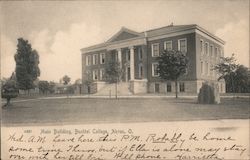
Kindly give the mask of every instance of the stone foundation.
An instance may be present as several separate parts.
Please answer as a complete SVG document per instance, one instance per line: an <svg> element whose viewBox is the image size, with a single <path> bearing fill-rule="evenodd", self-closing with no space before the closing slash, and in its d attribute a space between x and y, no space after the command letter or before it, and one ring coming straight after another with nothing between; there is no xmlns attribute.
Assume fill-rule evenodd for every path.
<svg viewBox="0 0 250 160"><path fill-rule="evenodd" d="M141 79L143 80L134 80L130 81L130 91L134 94L148 93L147 92L147 80L145 79Z"/></svg>
<svg viewBox="0 0 250 160"><path fill-rule="evenodd" d="M206 82L203 80L198 80L196 81L178 81L177 87L178 93L187 95L190 94L195 94L199 93L200 88L202 87L202 83ZM171 81L172 82L168 82L169 83L171 83L171 92L168 92L167 90L167 82L151 82L148 83L148 93L150 93L173 94L175 93L175 82ZM219 81L221 82L215 81L210 81L217 84L218 84L219 88L219 92L221 93L225 93L225 85L224 81ZM184 92L180 92L180 83L184 83ZM154 84L159 84L159 92L157 92L156 85Z"/></svg>

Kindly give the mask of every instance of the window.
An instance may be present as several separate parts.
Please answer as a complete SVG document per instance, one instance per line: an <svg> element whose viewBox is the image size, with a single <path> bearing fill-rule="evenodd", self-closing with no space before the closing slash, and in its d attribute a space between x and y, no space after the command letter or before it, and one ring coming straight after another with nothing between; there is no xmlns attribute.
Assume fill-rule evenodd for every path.
<svg viewBox="0 0 250 160"><path fill-rule="evenodd" d="M159 64L157 63L153 63L152 66L152 76L155 77L159 76L158 68Z"/></svg>
<svg viewBox="0 0 250 160"><path fill-rule="evenodd" d="M218 48L216 46L215 51L215 56L217 59L218 53Z"/></svg>
<svg viewBox="0 0 250 160"><path fill-rule="evenodd" d="M210 51L209 49L210 53L211 58L214 54L213 51L214 51L213 46L214 45L210 45Z"/></svg>
<svg viewBox="0 0 250 160"><path fill-rule="evenodd" d="M223 57L223 53L221 48L219 48L219 56L222 57Z"/></svg>
<svg viewBox="0 0 250 160"><path fill-rule="evenodd" d="M203 40L200 40L200 52L203 53L204 51L204 45Z"/></svg>
<svg viewBox="0 0 250 160"><path fill-rule="evenodd" d="M152 57L155 57L159 56L159 43L154 43L156 44L152 44L151 48L152 46Z"/></svg>
<svg viewBox="0 0 250 160"><path fill-rule="evenodd" d="M142 78L143 76L143 65L141 64L139 64L139 78Z"/></svg>
<svg viewBox="0 0 250 160"><path fill-rule="evenodd" d="M126 60L129 61L130 61L130 50L126 50Z"/></svg>
<svg viewBox="0 0 250 160"><path fill-rule="evenodd" d="M89 55L87 56L86 57L86 64L87 66L91 65L91 56Z"/></svg>
<svg viewBox="0 0 250 160"><path fill-rule="evenodd" d="M204 65L202 61L201 62L201 74L204 74L204 69L203 65Z"/></svg>
<svg viewBox="0 0 250 160"><path fill-rule="evenodd" d="M172 90L171 86L171 82L168 82L167 85L167 92L171 92Z"/></svg>
<svg viewBox="0 0 250 160"><path fill-rule="evenodd" d="M105 73L104 69L100 69L100 80L104 80L104 73Z"/></svg>
<svg viewBox="0 0 250 160"><path fill-rule="evenodd" d="M184 82L180 82L179 86L180 90L180 92L185 92L185 86Z"/></svg>
<svg viewBox="0 0 250 160"><path fill-rule="evenodd" d="M214 72L213 74L214 70L213 71L214 66L212 65L211 64L210 71L210 76L213 76Z"/></svg>
<svg viewBox="0 0 250 160"><path fill-rule="evenodd" d="M205 46L205 53L207 56L209 48L208 47L209 45L206 41Z"/></svg>
<svg viewBox="0 0 250 160"><path fill-rule="evenodd" d="M169 51L173 50L172 49L172 41L167 41L165 42L164 43L164 50Z"/></svg>
<svg viewBox="0 0 250 160"><path fill-rule="evenodd" d="M143 57L142 52L142 48L139 47L138 50L138 59L141 60L142 60Z"/></svg>
<svg viewBox="0 0 250 160"><path fill-rule="evenodd" d="M98 62L98 54L94 54L93 57L93 65L96 65Z"/></svg>
<svg viewBox="0 0 250 160"><path fill-rule="evenodd" d="M105 53L101 53L100 56L100 64L104 64L105 62Z"/></svg>
<svg viewBox="0 0 250 160"><path fill-rule="evenodd" d="M178 50L184 53L188 52L187 51L187 40L185 39L182 39L178 40Z"/></svg>
<svg viewBox="0 0 250 160"><path fill-rule="evenodd" d="M98 70L93 70L93 80L97 80L98 78Z"/></svg>
<svg viewBox="0 0 250 160"><path fill-rule="evenodd" d="M209 65L207 61L206 66L206 74L209 74Z"/></svg>

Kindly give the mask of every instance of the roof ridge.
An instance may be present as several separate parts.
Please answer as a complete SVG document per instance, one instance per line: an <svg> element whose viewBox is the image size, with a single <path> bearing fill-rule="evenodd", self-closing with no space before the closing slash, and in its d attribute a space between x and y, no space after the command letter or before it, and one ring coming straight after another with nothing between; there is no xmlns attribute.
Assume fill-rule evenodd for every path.
<svg viewBox="0 0 250 160"><path fill-rule="evenodd" d="M182 27L193 26L197 26L197 24L191 24L187 25L169 25L160 27L147 30L146 30L140 33L152 31L165 28L170 27Z"/></svg>

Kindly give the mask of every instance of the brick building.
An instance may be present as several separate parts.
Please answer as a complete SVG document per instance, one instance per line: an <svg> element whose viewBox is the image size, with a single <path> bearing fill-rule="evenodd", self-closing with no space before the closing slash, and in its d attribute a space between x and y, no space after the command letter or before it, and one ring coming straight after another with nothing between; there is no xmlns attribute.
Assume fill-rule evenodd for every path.
<svg viewBox="0 0 250 160"><path fill-rule="evenodd" d="M119 61L123 72L121 83L128 85L129 90L132 94L145 93L171 93L175 91L175 86L173 81L165 82L160 79L157 70L158 65L157 58L164 50L179 50L185 54L189 59L189 65L186 76L181 77L178 86L178 91L189 94L198 93L202 83L206 81L210 82L214 82L219 84L220 92L225 92L225 84L223 81L217 82L217 73L210 69L219 62L224 50L223 46L225 42L219 38L199 26L194 24L195 25L173 25L141 32L136 32L123 27L120 31L110 38L107 42L81 49L82 55L82 65L83 93L97 93L108 85L104 79L104 68L106 63L112 58ZM91 77L92 83L87 85L85 82L86 77Z"/></svg>

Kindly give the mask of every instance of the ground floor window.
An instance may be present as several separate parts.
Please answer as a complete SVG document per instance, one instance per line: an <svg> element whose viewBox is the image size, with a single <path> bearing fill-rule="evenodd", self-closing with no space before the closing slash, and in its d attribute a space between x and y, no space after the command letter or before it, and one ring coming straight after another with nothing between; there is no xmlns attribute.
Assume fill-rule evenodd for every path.
<svg viewBox="0 0 250 160"><path fill-rule="evenodd" d="M160 85L157 83L155 83L155 93L159 93L160 91Z"/></svg>
<svg viewBox="0 0 250 160"><path fill-rule="evenodd" d="M171 92L172 91L171 84L169 81L167 84L167 92Z"/></svg>
<svg viewBox="0 0 250 160"><path fill-rule="evenodd" d="M142 78L143 76L143 65L141 64L139 64L139 78Z"/></svg>
<svg viewBox="0 0 250 160"><path fill-rule="evenodd" d="M185 92L185 86L184 82L180 82L179 86L180 90L180 92Z"/></svg>

